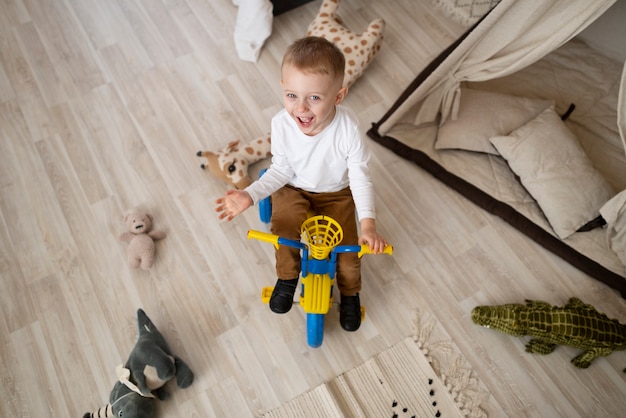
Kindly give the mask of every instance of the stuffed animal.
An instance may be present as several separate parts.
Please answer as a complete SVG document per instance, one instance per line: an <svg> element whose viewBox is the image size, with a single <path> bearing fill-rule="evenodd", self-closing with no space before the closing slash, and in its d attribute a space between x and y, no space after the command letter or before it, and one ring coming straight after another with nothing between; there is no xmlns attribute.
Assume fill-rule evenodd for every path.
<svg viewBox="0 0 626 418"><path fill-rule="evenodd" d="M349 87L361 76L371 61L381 48L385 26L385 22L381 17L371 21L365 32L357 33L344 26L342 20L337 14L339 0L324 0L317 15L309 25L306 36L317 36L322 37L334 43L344 53L346 64L344 79L344 86ZM248 173L248 169L251 164L270 156L270 134L257 138L241 147L239 140L229 143L226 148L215 153L208 151L198 151L197 156L205 158L207 162L200 165L202 169L208 167L211 173L237 189L243 189L251 183Z"/></svg>
<svg viewBox="0 0 626 418"><path fill-rule="evenodd" d="M584 351L571 361L578 368L588 368L597 356L607 356L614 351L626 350L626 326L598 311L591 305L587 304L576 298L571 298L564 307L552 306L545 302L527 300L525 305L521 304L508 304L496 306L479 306L474 308L471 315L472 319L476 324L514 336L529 336L533 337L526 345L526 352L541 354L548 354L554 351L558 345L568 345Z"/></svg>
<svg viewBox="0 0 626 418"><path fill-rule="evenodd" d="M138 267L147 270L152 266L155 255L155 245L154 241L165 238L166 234L162 231L152 231L153 219L151 215L147 213L138 211L132 211L125 216L124 220L128 228L128 232L123 233L120 237L120 241L129 242L127 253L127 262L129 267L134 269Z"/></svg>
<svg viewBox="0 0 626 418"><path fill-rule="evenodd" d="M205 151L198 151L196 156L206 159L206 163L201 163L201 168L205 169L208 167L211 173L237 189L242 189L251 184L251 179L248 174L249 166L260 160L264 159L270 156L271 140L270 135L268 134L257 138L245 144L241 145L239 139L230 143L223 149L217 152Z"/></svg>
<svg viewBox="0 0 626 418"><path fill-rule="evenodd" d="M142 309L138 309L137 313L138 331L138 338L125 365L118 367L118 380L115 384L110 395L109 404L93 413L85 413L83 418L115 417L132 418L150 418L155 416L155 398L162 400L166 399L169 395L164 388L164 384L175 377L177 386L181 388L187 388L193 383L194 374L185 362L172 353L165 339Z"/></svg>
<svg viewBox="0 0 626 418"><path fill-rule="evenodd" d="M306 36L316 36L325 38L335 44L344 53L346 64L344 79L344 86L351 86L361 76L381 47L386 22L381 18L374 19L368 26L365 32L356 33L344 26L343 21L337 13L339 5L339 0L324 0L316 17L309 25Z"/></svg>

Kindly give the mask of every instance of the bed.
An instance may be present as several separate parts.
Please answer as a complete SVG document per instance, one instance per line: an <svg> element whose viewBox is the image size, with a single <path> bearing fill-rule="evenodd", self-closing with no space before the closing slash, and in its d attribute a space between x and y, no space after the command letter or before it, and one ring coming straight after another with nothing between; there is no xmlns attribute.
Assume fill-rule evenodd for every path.
<svg viewBox="0 0 626 418"><path fill-rule="evenodd" d="M413 162L482 208L502 218L532 239L586 273L616 290L626 299L626 158L618 117L623 117L624 108L619 93L626 83L623 63L610 58L578 39L568 40L548 54L520 69L498 77L477 77L485 80L469 80L461 77L449 94L436 98L442 102L450 101L448 114L440 107L433 114L432 89L417 99L411 97L435 75L436 80L448 77L446 67L440 64L455 54L461 44L481 25L481 21L417 75L415 82L401 95L392 107L367 133L372 139ZM501 8L502 18L521 15L512 2L504 0L494 10Z"/></svg>

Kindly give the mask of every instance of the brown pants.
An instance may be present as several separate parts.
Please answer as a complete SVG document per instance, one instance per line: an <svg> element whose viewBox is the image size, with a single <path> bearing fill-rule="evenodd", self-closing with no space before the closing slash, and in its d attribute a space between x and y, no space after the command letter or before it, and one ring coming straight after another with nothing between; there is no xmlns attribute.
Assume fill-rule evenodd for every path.
<svg viewBox="0 0 626 418"><path fill-rule="evenodd" d="M272 196L271 232L281 237L300 241L300 229L302 224L308 217L309 212L319 215L325 215L331 217L341 225L343 232L343 239L340 245L358 245L358 232L356 218L356 210L350 189L346 188L338 192L322 193L311 193L288 185L276 191ZM336 282L341 294L351 297L361 290L361 281L360 260L356 253L344 253L338 255ZM300 250L286 246L280 246L276 251L276 271L279 279L291 279L299 277L301 269Z"/></svg>

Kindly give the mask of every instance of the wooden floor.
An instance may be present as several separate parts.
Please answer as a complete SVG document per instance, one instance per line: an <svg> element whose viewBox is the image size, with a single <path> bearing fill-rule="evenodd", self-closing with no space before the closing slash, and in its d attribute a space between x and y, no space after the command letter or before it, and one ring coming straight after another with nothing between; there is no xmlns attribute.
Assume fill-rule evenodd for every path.
<svg viewBox="0 0 626 418"><path fill-rule="evenodd" d="M317 0L275 18L272 32L256 64L239 60L232 46L237 9L230 0L1 0L0 5L0 375L0 417L78 417L105 404L115 379L115 366L125 361L136 338L135 310L142 306L167 338L174 351L190 364L197 378L186 391L172 387L172 398L159 405L163 417L254 417L355 366L411 334L415 309L431 313L439 322L438 330L467 360L492 396L483 408L493 417L618 417L626 411L626 352L599 359L587 370L576 370L569 362L577 350L561 348L545 358L524 353L524 340L477 327L469 317L472 306L540 299L559 305L576 295L611 316L626 322L626 299L542 249L499 220L483 212L418 169L371 141L380 230L395 246L394 256L369 257L364 263L362 300L368 316L358 333L342 332L334 309L328 317L324 344L319 350L306 347L303 314L298 308L286 315L275 315L260 301L260 289L275 282L272 246L246 240L246 230L263 228L254 209L230 223L217 221L213 202L227 187L200 169L196 151L219 149L234 138L251 139L268 131L270 117L280 109L279 62L288 43L303 35L322 2ZM417 71L463 30L422 0L343 0L340 10L346 24L358 30L378 15L387 21L386 37L380 53L345 101L361 118L363 132L386 111ZM138 204L148 209L168 236L157 244L157 261L149 272L130 270L125 263L126 245L117 239L124 230L123 213Z"/></svg>

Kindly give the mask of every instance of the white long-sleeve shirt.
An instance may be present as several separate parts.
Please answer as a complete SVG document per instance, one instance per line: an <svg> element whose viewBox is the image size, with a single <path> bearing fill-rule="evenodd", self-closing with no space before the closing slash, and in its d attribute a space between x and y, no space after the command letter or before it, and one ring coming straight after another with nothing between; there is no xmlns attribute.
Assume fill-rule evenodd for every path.
<svg viewBox="0 0 626 418"><path fill-rule="evenodd" d="M368 163L370 156L358 129L358 120L351 110L339 105L333 120L323 131L313 137L303 134L284 108L271 119L271 141L272 163L264 175L245 189L249 194L255 204L287 184L311 192L321 193L339 191L349 186L353 196L359 220L365 218L375 218L373 186L369 176Z"/></svg>

